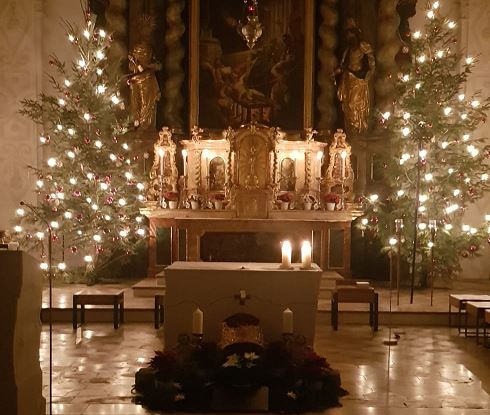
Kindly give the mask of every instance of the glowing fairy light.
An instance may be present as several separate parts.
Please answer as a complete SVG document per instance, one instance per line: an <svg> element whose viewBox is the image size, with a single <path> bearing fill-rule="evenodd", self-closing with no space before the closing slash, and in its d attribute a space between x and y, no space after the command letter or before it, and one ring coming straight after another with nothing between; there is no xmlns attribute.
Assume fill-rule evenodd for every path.
<svg viewBox="0 0 490 415"><path fill-rule="evenodd" d="M415 39L420 39L421 35L421 31L418 30L414 32L412 36Z"/></svg>
<svg viewBox="0 0 490 415"><path fill-rule="evenodd" d="M112 103L116 105L120 102L119 98L115 95L114 94L111 98Z"/></svg>
<svg viewBox="0 0 490 415"><path fill-rule="evenodd" d="M411 131L410 128L406 127L405 126L402 130L402 134L405 138L406 137L410 134Z"/></svg>
<svg viewBox="0 0 490 415"><path fill-rule="evenodd" d="M67 210L64 214L64 217L67 219L71 219L73 216L72 212L68 211Z"/></svg>
<svg viewBox="0 0 490 415"><path fill-rule="evenodd" d="M51 167L55 167L57 163L57 160L54 158L52 157L47 160L47 163L50 168Z"/></svg>

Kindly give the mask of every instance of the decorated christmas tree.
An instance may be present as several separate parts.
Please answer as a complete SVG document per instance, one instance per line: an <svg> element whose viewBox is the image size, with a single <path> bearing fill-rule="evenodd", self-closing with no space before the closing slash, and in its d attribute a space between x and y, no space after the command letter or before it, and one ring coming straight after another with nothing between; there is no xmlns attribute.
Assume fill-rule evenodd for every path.
<svg viewBox="0 0 490 415"><path fill-rule="evenodd" d="M140 203L145 200L143 193L145 186L138 180L134 171L136 160L132 155L127 136L127 124L124 104L118 92L120 80L116 79L116 68L106 58L112 37L102 29L95 28L93 16L84 10L85 22L83 29L66 23L68 45L76 49L76 59L69 68L54 55L49 62L56 71L56 75L49 77L54 95L42 94L37 100L23 99L21 112L39 125L43 132L39 139L45 160L39 163L39 167L29 167L37 178L37 205L24 204L17 209L19 222L14 229L18 237L27 243L38 247L44 260L41 267L48 270L47 239L50 233L54 254L52 264L53 272L66 270L65 253L77 253L83 257L88 272L93 275L134 250L137 242L145 236L146 230L139 212Z"/></svg>
<svg viewBox="0 0 490 415"><path fill-rule="evenodd" d="M479 254L480 245L489 237L490 216L486 216L480 226L471 226L464 223L463 218L468 206L482 197L489 189L488 159L490 155L490 145L474 131L485 121L490 104L489 98L482 98L479 93L469 95L466 91L466 82L477 60L465 56L457 50L455 22L441 15L439 2L435 1L428 6L424 30L411 33L411 50L413 61L408 73L399 74L393 111L380 114L380 121L386 128L391 144L391 153L385 163L385 174L391 194L384 196L372 195L366 198L367 214L359 221L366 237L377 237L386 248L401 241L401 253L418 285L424 284L426 275L449 277L461 270L460 261L462 257ZM395 221L401 219L398 224L403 226L396 239Z"/></svg>

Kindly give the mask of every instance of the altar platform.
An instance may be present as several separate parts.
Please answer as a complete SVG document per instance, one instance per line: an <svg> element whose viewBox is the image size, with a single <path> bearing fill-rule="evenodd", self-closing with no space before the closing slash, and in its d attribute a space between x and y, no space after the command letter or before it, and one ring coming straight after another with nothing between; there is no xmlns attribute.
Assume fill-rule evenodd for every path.
<svg viewBox="0 0 490 415"><path fill-rule="evenodd" d="M372 283L379 295L379 325L434 325L446 326L448 322L448 294L488 294L490 290L490 282L485 280L466 280L464 281L454 281L454 289L440 288L435 288L433 306L430 306L430 289L416 289L414 295L414 303L410 305L410 290L406 287L401 287L400 298L400 304L396 306L396 294L393 290L391 306L392 312L390 316L390 290L376 283ZM113 284L95 285L99 289L124 289L125 295L125 323L144 322L153 325L154 297L139 297L134 295L133 285L139 281L131 280L120 284ZM53 322L71 324L72 312L72 294L87 287L83 284L69 284L55 283L53 290ZM340 305L340 324L365 324L369 306L353 304ZM91 322L105 322L112 323L112 309L93 306L87 306L87 325ZM321 289L318 304L318 312L330 316L330 289ZM48 291L46 286L43 291L43 307L42 316L43 322L47 323ZM452 314L455 322L457 312L455 310ZM321 287L325 287L322 279Z"/></svg>

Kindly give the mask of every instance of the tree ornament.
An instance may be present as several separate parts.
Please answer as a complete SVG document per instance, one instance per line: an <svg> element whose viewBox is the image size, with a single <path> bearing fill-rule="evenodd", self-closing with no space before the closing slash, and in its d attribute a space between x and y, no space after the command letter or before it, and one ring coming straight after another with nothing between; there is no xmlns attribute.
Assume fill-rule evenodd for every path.
<svg viewBox="0 0 490 415"><path fill-rule="evenodd" d="M78 197L82 196L81 195L81 192L79 190L75 190L73 193L73 196Z"/></svg>
<svg viewBox="0 0 490 415"><path fill-rule="evenodd" d="M465 250L465 252L464 250L461 254L463 258L467 258L469 256L469 252Z"/></svg>
<svg viewBox="0 0 490 415"><path fill-rule="evenodd" d="M78 248L76 246L72 246L70 249L73 254L76 254L78 252Z"/></svg>
<svg viewBox="0 0 490 415"><path fill-rule="evenodd" d="M370 219L370 223L374 225L378 224L379 220L377 216L372 216Z"/></svg>
<svg viewBox="0 0 490 415"><path fill-rule="evenodd" d="M487 239L487 243L490 244L490 235Z"/></svg>
<svg viewBox="0 0 490 415"><path fill-rule="evenodd" d="M476 252L478 248L476 245L470 245L469 250L472 253Z"/></svg>

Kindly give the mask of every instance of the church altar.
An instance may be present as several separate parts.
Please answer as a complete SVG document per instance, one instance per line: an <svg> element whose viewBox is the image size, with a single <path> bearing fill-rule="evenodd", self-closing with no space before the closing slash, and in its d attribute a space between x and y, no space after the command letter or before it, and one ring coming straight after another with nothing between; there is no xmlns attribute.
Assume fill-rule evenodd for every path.
<svg viewBox="0 0 490 415"><path fill-rule="evenodd" d="M281 337L283 324L282 315L284 310L288 308L293 312L294 334L304 336L308 345L312 345L314 341L318 294L322 270L315 264L308 270L301 269L299 264L293 264L291 270L280 269L278 263L258 263L182 262L178 261L166 268L165 324L164 328L165 348L170 349L176 346L179 334L190 334L193 321L193 313L198 307L203 313L203 335L205 341L220 341L221 323L228 317L236 313L248 313L259 318L265 341L275 340Z"/></svg>
<svg viewBox="0 0 490 415"><path fill-rule="evenodd" d="M342 130L338 130L328 148L326 143L313 140L317 131L305 129L300 140L277 128L251 123L235 129L229 128L221 133L203 139L201 128L193 127L190 140L180 140L184 174L179 177L177 165L177 148L169 128L163 127L154 146L154 161L151 169L147 204L141 211L149 220L150 228L148 276L155 276L164 266L157 263L157 228L170 228L171 262L180 260L201 261L201 238L208 233L289 233L299 240L309 240L313 247L315 239L320 248L315 259L323 270L335 270L348 277L350 273L351 222L362 213L352 202L354 173L350 161L351 148ZM329 197L338 201L335 210L328 210ZM185 256L178 251L185 244Z"/></svg>

